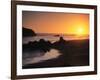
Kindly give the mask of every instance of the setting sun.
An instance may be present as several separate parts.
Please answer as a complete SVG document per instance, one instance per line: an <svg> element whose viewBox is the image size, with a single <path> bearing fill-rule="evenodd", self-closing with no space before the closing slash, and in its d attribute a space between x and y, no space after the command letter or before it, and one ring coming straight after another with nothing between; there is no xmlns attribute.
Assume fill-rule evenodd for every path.
<svg viewBox="0 0 100 80"><path fill-rule="evenodd" d="M84 35L85 33L85 29L81 27L76 30L76 35Z"/></svg>

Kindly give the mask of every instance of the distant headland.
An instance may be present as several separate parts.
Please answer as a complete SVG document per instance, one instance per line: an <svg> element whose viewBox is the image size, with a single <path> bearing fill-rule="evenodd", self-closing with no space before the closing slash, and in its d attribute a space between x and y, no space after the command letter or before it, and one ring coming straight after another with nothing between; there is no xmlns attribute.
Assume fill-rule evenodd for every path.
<svg viewBox="0 0 100 80"><path fill-rule="evenodd" d="M22 33L23 37L36 36L36 34L33 30L29 29L23 27L22 29Z"/></svg>

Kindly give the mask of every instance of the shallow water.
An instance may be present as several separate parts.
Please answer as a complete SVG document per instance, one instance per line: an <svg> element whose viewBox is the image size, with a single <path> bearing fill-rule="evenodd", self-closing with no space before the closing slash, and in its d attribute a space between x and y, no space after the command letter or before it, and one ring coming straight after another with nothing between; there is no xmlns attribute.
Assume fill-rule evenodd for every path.
<svg viewBox="0 0 100 80"><path fill-rule="evenodd" d="M40 51L36 51L29 53L31 52L27 53L24 53L23 58L23 65L30 64L38 63L39 62L44 62L42 61L53 59L58 57L62 54L57 50L55 49L51 49L50 51L45 53Z"/></svg>

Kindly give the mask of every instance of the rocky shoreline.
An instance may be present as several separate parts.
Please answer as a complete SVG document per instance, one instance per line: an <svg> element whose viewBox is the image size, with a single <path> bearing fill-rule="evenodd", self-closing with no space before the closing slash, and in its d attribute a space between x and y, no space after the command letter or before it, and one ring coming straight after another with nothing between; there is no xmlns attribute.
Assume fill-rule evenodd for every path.
<svg viewBox="0 0 100 80"><path fill-rule="evenodd" d="M63 37L60 37L59 41L55 41L57 42L52 43L49 41L45 41L44 39L40 39L39 41L30 42L27 44L23 44L23 54L24 56L24 52L34 51L36 50L40 50L44 52L44 53L50 51L50 49L56 49L60 51L60 53L61 53L63 54L59 57L55 59L47 60L46 61L33 64L24 65L22 68L24 69L33 68L37 68L52 67L57 67L72 66L80 66L89 65L89 39L80 40L76 40L68 41L64 40Z"/></svg>

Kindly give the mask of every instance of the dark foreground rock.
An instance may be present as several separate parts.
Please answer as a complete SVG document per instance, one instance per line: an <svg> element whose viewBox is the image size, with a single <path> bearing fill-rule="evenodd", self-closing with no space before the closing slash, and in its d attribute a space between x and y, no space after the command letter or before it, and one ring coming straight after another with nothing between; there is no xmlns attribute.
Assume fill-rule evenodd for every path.
<svg viewBox="0 0 100 80"><path fill-rule="evenodd" d="M52 46L53 45L49 42L51 41L45 41L44 39L40 39L39 41L30 42L27 44L23 44L23 52L28 52L37 51L37 50L45 52L50 51L50 50Z"/></svg>

